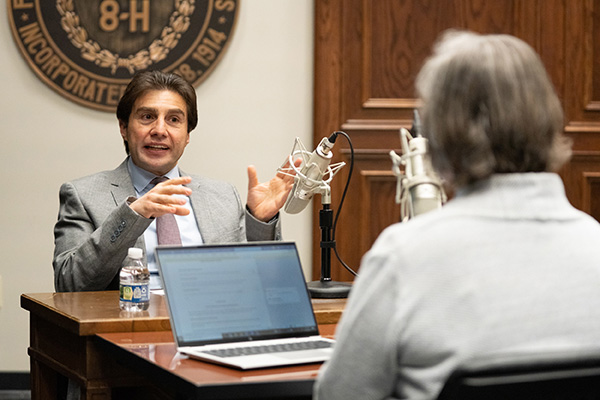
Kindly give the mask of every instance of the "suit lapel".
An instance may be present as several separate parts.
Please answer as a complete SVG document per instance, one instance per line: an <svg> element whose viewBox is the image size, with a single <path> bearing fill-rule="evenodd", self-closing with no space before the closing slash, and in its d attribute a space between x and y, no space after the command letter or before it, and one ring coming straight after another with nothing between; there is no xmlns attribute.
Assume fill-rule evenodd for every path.
<svg viewBox="0 0 600 400"><path fill-rule="evenodd" d="M216 240L215 232L218 232L213 225L211 216L205 204L209 204L209 200L205 197L206 192L203 188L203 183L200 179L192 178L192 182L188 185L185 185L192 189L192 194L190 197L190 201L201 236L204 243L210 243ZM191 176L181 171L180 169L180 176Z"/></svg>
<svg viewBox="0 0 600 400"><path fill-rule="evenodd" d="M118 205L129 196L135 196L135 190L131 181L127 167L127 159L113 171L113 175L110 180L110 189L115 205Z"/></svg>

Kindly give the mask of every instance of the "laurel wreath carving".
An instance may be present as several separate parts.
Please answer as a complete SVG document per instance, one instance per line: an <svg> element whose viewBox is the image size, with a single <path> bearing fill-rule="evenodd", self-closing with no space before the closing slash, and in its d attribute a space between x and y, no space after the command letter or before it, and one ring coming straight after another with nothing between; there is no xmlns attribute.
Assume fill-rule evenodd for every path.
<svg viewBox="0 0 600 400"><path fill-rule="evenodd" d="M95 41L89 39L86 29L81 26L79 17L75 11L73 0L57 0L56 7L61 16L61 25L73 45L81 50L81 57L92 62L103 68L109 68L114 76L118 68L125 67L132 74L164 59L177 44L190 25L190 17L193 13L195 6L195 0L175 0L175 9L169 19L169 24L162 29L160 36L151 43L148 48L140 50L136 53L124 58L102 47Z"/></svg>

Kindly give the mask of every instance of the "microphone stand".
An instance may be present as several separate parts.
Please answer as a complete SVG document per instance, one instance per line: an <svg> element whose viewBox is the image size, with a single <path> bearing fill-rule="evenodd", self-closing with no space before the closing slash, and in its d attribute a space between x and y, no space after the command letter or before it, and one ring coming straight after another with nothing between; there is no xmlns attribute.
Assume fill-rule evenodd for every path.
<svg viewBox="0 0 600 400"><path fill-rule="evenodd" d="M324 187L322 195L322 208L319 214L319 221L321 233L321 273L320 280L307 283L309 292L312 298L347 298L352 286L350 283L333 281L331 277L331 249L335 247L335 243L332 239L333 211L330 207L331 200L330 187Z"/></svg>

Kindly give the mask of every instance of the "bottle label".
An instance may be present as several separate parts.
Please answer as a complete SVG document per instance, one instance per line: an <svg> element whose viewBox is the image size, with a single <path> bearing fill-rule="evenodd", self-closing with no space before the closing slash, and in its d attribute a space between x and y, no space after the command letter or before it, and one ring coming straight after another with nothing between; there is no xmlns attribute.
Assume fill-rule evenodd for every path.
<svg viewBox="0 0 600 400"><path fill-rule="evenodd" d="M135 303L145 302L149 301L149 288L147 284L139 285L134 285L120 284L120 300Z"/></svg>

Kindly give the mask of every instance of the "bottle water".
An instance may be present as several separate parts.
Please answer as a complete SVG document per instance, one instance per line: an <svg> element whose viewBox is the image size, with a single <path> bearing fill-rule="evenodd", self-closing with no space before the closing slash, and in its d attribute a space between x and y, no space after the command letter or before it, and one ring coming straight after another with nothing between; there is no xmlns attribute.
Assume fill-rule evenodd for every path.
<svg viewBox="0 0 600 400"><path fill-rule="evenodd" d="M149 306L150 293L149 288L149 282L150 276L148 268L143 264L143 251L139 248L129 248L127 257L124 259L120 273L120 299L119 301L120 309L124 311L140 311L147 310Z"/></svg>

